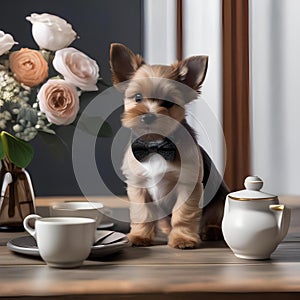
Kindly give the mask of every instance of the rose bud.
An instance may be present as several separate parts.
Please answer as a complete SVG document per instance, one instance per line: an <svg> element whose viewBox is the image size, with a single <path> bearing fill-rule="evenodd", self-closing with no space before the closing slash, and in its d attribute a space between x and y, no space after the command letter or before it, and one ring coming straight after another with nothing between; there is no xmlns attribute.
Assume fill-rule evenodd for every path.
<svg viewBox="0 0 300 300"><path fill-rule="evenodd" d="M64 48L70 45L75 39L77 35L75 31L71 28L73 27L63 19L57 16L45 13L39 14L34 13L25 18L32 23L32 34L35 41L41 49L45 49L49 50L54 51Z"/></svg>

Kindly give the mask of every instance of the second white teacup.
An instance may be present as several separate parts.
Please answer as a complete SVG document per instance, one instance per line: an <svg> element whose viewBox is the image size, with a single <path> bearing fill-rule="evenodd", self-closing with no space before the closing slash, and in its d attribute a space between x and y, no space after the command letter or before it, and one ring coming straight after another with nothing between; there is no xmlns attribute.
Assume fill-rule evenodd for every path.
<svg viewBox="0 0 300 300"><path fill-rule="evenodd" d="M95 219L96 223L96 227L98 227L103 218L104 208L103 204L99 202L76 201L69 201L71 202L54 203L50 208L50 216L55 217L84 217L91 218Z"/></svg>
<svg viewBox="0 0 300 300"><path fill-rule="evenodd" d="M96 224L94 219L89 218L71 217L51 217L43 218L38 215L31 214L26 217L23 222L24 227L28 233L32 235L36 239L40 255L45 262L51 267L64 268L72 268L79 267L89 255L95 239ZM30 226L30 221L35 219L35 228Z"/></svg>

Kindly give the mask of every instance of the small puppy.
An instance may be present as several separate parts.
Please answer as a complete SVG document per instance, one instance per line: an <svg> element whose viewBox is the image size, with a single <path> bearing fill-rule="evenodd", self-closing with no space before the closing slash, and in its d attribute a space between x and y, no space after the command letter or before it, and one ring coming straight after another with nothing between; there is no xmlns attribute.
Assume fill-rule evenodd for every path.
<svg viewBox="0 0 300 300"><path fill-rule="evenodd" d="M175 248L196 248L200 240L215 240L222 239L221 225L225 197L229 191L208 155L197 143L193 129L188 125L185 119L185 104L197 98L198 93L206 75L208 60L208 56L194 56L169 66L159 65L147 65L140 55L136 55L129 49L121 44L112 44L110 51L110 61L114 84L124 92L124 112L122 118L122 125L132 130L132 140L129 144L123 160L122 172L126 178L128 197L130 201L131 230L128 236L133 245L140 246L150 246L156 234L157 227L168 236L168 245Z"/></svg>

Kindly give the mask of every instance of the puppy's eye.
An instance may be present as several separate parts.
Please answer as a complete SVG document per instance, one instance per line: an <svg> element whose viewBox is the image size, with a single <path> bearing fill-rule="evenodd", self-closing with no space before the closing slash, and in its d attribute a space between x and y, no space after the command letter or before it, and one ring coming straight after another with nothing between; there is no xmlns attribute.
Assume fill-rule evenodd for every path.
<svg viewBox="0 0 300 300"><path fill-rule="evenodd" d="M134 98L137 103L141 102L143 99L143 95L140 93L136 93L138 94L135 94Z"/></svg>
<svg viewBox="0 0 300 300"><path fill-rule="evenodd" d="M170 108L175 104L173 102L165 100L164 99L161 103L161 106L166 108Z"/></svg>

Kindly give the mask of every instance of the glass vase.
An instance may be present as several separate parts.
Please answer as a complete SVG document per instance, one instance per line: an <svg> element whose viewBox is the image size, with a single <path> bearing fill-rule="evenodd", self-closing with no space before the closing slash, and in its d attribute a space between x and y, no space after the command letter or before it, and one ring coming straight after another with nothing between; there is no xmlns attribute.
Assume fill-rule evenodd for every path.
<svg viewBox="0 0 300 300"><path fill-rule="evenodd" d="M1 161L0 180L1 197L0 200L0 231L23 231L23 220L28 215L36 212L34 200L34 193L30 177L28 173L24 168L20 168L11 163L7 158Z"/></svg>

